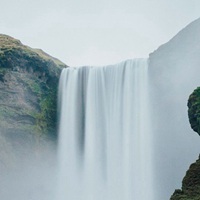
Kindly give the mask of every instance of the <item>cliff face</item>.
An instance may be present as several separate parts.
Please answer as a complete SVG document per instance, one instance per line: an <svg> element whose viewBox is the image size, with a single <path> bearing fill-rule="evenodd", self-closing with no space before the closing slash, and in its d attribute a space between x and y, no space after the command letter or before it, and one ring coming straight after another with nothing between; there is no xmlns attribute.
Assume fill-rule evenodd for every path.
<svg viewBox="0 0 200 200"><path fill-rule="evenodd" d="M182 187L181 191L180 189L175 190L174 194L171 196L170 200L199 200L200 198L200 160L199 158L196 162L191 165L188 171L187 171L185 176L182 182Z"/></svg>
<svg viewBox="0 0 200 200"><path fill-rule="evenodd" d="M20 41L6 35L0 35L0 139L1 137L0 148L4 149L1 153L0 158L0 162L2 165L6 165L6 155L17 154L23 153L22 149L26 147L29 149L36 144L40 143L44 138L48 138L56 136L56 111L57 91L59 76L62 69L67 66L58 60L50 56L41 50L37 49L33 49L27 46L23 45Z"/></svg>
<svg viewBox="0 0 200 200"><path fill-rule="evenodd" d="M154 179L155 183L158 187L157 193L158 199L170 199L170 197L176 188L180 188L182 179L189 165L195 161L199 154L199 150L200 140L198 134L194 134L193 130L190 127L187 114L187 105L188 97L195 88L200 85L200 77L199 79L200 69L200 19L197 19L182 30L168 42L149 55L150 93L153 109L152 126L155 134L154 139L154 155L155 159L154 164L157 176Z"/></svg>

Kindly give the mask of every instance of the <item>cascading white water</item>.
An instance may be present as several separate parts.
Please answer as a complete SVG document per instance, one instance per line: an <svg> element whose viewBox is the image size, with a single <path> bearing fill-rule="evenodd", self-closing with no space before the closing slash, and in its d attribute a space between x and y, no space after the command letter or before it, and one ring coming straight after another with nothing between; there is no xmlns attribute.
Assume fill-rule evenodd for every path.
<svg viewBox="0 0 200 200"><path fill-rule="evenodd" d="M59 139L59 156L60 170L57 200L154 200L153 193L152 169L151 136L149 119L148 92L148 59L136 59L126 61L116 65L101 67L91 67L67 68L63 70L60 78L59 95L60 122Z"/></svg>

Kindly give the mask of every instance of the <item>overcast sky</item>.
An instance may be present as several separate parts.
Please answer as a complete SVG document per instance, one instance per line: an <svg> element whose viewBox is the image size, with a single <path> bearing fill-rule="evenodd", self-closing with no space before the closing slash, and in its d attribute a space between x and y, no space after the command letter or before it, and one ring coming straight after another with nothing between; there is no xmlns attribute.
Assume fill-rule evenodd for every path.
<svg viewBox="0 0 200 200"><path fill-rule="evenodd" d="M200 17L200 0L104 0L16 0L0 0L0 6L1 10L0 15L0 32L14 37L21 40L25 44L32 47L42 49L51 55L58 58L70 66L91 65L102 65L114 63L130 58L141 57L146 57L158 47L169 40L179 31L192 21Z"/></svg>

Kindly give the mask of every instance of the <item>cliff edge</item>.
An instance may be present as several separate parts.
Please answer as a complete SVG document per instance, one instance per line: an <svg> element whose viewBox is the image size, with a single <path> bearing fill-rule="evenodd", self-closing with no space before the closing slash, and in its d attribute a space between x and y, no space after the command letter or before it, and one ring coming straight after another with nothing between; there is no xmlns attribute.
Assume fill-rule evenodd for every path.
<svg viewBox="0 0 200 200"><path fill-rule="evenodd" d="M52 57L39 49L33 49L24 45L18 40L6 35L0 34L0 136L1 140L0 145L1 152L0 159L0 165L6 167L8 160L10 163L11 154L22 154L26 153L23 149L29 149L36 144L40 143L44 139L50 138L56 136L56 127L57 119L56 121L57 91L59 78L62 68L68 67L66 65L57 59Z"/></svg>

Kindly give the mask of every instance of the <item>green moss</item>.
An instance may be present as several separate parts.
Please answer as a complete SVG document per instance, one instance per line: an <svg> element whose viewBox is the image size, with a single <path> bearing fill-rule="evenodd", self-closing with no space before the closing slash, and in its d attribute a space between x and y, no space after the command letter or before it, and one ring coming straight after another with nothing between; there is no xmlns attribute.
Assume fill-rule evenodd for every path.
<svg viewBox="0 0 200 200"><path fill-rule="evenodd" d="M198 88L194 90L194 91L190 96L188 102L188 113L190 124L192 129L199 134L200 134L200 87L198 87Z"/></svg>
<svg viewBox="0 0 200 200"><path fill-rule="evenodd" d="M195 163L191 164L190 168L189 169L186 173L185 177L183 178L182 185L182 189L180 190L175 190L174 194L171 196L170 200L200 200L200 159L198 159Z"/></svg>
<svg viewBox="0 0 200 200"><path fill-rule="evenodd" d="M51 56L39 49L33 49L27 46L23 45L20 41L8 36L0 34L0 80L3 87L3 94L0 98L0 124L3 124L2 128L6 123L6 127L13 128L17 130L27 129L27 132L34 132L40 135L44 134L49 135L56 135L56 118L57 114L56 109L57 101L57 89L59 76L62 68L66 67L66 65L57 59Z"/></svg>
<svg viewBox="0 0 200 200"><path fill-rule="evenodd" d="M182 185L182 189L180 190L175 190L174 194L171 196L170 200L200 200L200 157L195 163L191 164L191 165L184 178L183 177ZM192 94L189 97L187 105L188 105L188 115L190 123L192 129L200 135L200 87L198 87L198 88L194 90Z"/></svg>
<svg viewBox="0 0 200 200"><path fill-rule="evenodd" d="M27 153L21 150L25 147L29 150L33 151L38 157L38 151L41 147L43 148L46 142L52 141L56 142L56 118L57 114L56 109L56 101L57 97L56 93L57 89L59 76L62 68L66 67L66 65L60 61L50 56L41 50L37 49L33 49L22 44L20 41L8 36L0 34L0 84L1 88L0 99L0 148L1 152L0 161L0 168L2 167L2 163L7 170L9 165L14 165L8 163L7 160L15 160L9 152L11 150L15 157L19 156L20 158L22 153L26 154ZM2 145L4 140L6 145ZM10 143L10 150L8 144L8 143Z"/></svg>
<svg viewBox="0 0 200 200"><path fill-rule="evenodd" d="M47 130L49 126L49 129L50 131L56 128L56 95L56 91L54 89L50 89L46 95L44 92L41 98L40 104L41 112L39 116L38 117L40 125L43 129Z"/></svg>
<svg viewBox="0 0 200 200"><path fill-rule="evenodd" d="M42 93L41 84L40 86L40 82L41 81L37 80L26 79L26 81L25 79L26 83L31 91L34 93L38 94L36 95L41 95Z"/></svg>
<svg viewBox="0 0 200 200"><path fill-rule="evenodd" d="M36 119L36 126L37 132L39 132L46 133L55 131L56 123L56 101L57 99L56 90L55 86L50 88L40 80L25 79L25 82L30 90L34 93L35 93L38 98L39 111L38 112L34 112L28 113Z"/></svg>
<svg viewBox="0 0 200 200"><path fill-rule="evenodd" d="M5 106L1 106L0 109L0 115L3 116L4 116L4 118L10 117L11 116L15 116L16 114L15 110L11 108L4 105Z"/></svg>
<svg viewBox="0 0 200 200"><path fill-rule="evenodd" d="M5 75L8 70L5 68L1 68L0 66L0 73L1 75Z"/></svg>

